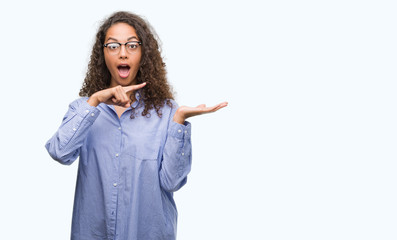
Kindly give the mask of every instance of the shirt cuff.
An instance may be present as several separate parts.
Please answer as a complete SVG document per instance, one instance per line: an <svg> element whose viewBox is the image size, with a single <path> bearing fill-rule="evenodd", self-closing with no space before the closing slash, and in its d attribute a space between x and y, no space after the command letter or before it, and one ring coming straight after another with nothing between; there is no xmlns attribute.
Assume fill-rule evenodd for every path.
<svg viewBox="0 0 397 240"><path fill-rule="evenodd" d="M184 124L180 124L173 121L171 121L168 132L169 135L180 139L190 139L191 137L191 126L190 122L186 121L185 120Z"/></svg>
<svg viewBox="0 0 397 240"><path fill-rule="evenodd" d="M87 118L88 121L93 122L94 122L99 115L100 114L100 110L97 108L88 104L88 103L85 99L76 110L77 114L83 118Z"/></svg>

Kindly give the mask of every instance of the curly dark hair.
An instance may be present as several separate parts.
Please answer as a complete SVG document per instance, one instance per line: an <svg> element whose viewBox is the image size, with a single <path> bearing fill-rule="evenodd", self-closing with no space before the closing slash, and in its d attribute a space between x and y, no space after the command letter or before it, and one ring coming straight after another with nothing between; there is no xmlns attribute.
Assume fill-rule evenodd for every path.
<svg viewBox="0 0 397 240"><path fill-rule="evenodd" d="M147 84L141 91L141 99L144 103L144 109L141 116L151 117L149 111L154 108L158 116L162 117L161 109L166 102L172 108L171 99L174 99L171 87L167 80L166 73L165 64L161 55L161 50L158 41L158 37L149 23L139 16L128 12L120 11L112 14L111 16L104 20L97 33L95 43L94 43L85 79L79 94L82 97L89 97L96 92L110 87L111 75L106 65L104 55L104 50L103 46L108 29L113 25L117 23L126 23L134 28L142 44L142 54L139 69L136 76L136 84L146 82ZM131 118L136 117L135 108L132 108Z"/></svg>

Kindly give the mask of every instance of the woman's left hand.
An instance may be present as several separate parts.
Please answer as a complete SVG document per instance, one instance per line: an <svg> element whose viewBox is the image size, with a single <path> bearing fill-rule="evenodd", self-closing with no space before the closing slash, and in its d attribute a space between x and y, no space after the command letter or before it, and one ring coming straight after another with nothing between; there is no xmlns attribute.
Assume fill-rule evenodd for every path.
<svg viewBox="0 0 397 240"><path fill-rule="evenodd" d="M182 106L178 108L173 118L174 121L178 123L183 124L187 118L199 115L204 114L215 112L222 108L226 107L229 104L226 102L224 102L211 107L206 107L206 105L204 104L199 105L195 107Z"/></svg>

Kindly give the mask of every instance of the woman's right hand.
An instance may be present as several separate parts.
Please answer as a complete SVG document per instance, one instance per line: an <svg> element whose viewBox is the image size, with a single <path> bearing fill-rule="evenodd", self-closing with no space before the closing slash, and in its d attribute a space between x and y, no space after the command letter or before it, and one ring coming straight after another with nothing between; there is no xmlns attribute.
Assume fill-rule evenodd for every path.
<svg viewBox="0 0 397 240"><path fill-rule="evenodd" d="M142 84L135 85L125 86L127 87L118 86L102 90L95 93L87 100L88 104L95 107L101 103L109 104L110 105L115 105L123 107L130 107L131 101L129 92L137 90L144 87L147 83L140 83Z"/></svg>

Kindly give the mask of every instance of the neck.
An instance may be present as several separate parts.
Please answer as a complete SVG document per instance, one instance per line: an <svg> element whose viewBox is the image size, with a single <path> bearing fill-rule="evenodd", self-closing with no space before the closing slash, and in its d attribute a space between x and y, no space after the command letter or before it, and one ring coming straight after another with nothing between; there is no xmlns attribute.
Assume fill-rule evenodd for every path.
<svg viewBox="0 0 397 240"><path fill-rule="evenodd" d="M114 80L112 76L110 83L110 87L109 85L110 88L115 87L121 84L116 83L118 82ZM132 80L129 84L123 85L120 86L124 87L134 85L138 84L137 83L135 78L134 80Z"/></svg>

